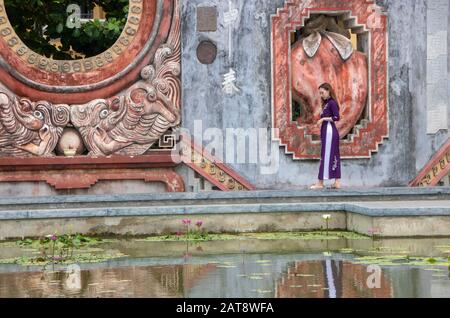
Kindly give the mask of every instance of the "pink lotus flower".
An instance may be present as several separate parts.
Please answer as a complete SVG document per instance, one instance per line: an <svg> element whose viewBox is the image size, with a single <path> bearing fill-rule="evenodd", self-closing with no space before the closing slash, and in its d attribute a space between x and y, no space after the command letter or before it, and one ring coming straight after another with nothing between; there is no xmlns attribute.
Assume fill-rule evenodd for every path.
<svg viewBox="0 0 450 318"><path fill-rule="evenodd" d="M183 224L187 225L191 224L191 219L183 219L182 223L183 221Z"/></svg>
<svg viewBox="0 0 450 318"><path fill-rule="evenodd" d="M54 234L53 234L50 239L52 240L50 241L55 241L59 238Z"/></svg>
<svg viewBox="0 0 450 318"><path fill-rule="evenodd" d="M192 254L190 253L184 253L183 257L184 257L185 260L191 258L192 256Z"/></svg>
<svg viewBox="0 0 450 318"><path fill-rule="evenodd" d="M203 222L202 221L198 221L196 224L196 226L200 228L203 224Z"/></svg>
<svg viewBox="0 0 450 318"><path fill-rule="evenodd" d="M185 234L182 232L178 232L177 231L176 236L180 237L181 236Z"/></svg>
<svg viewBox="0 0 450 318"><path fill-rule="evenodd" d="M368 231L368 233L372 235L377 234L381 233L380 232L380 229L376 227L374 228L370 228Z"/></svg>

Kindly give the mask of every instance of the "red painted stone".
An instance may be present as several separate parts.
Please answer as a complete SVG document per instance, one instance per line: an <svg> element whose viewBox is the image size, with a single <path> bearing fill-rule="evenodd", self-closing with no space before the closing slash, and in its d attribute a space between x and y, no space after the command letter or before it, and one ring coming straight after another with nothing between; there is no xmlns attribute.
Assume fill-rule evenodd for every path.
<svg viewBox="0 0 450 318"><path fill-rule="evenodd" d="M186 146L187 149L195 151L197 154L201 154L203 159L204 158L214 163L217 168L221 170L243 186L244 190L256 190L256 187L253 185L237 172L230 167L225 164L206 150L203 146L198 144L191 136L184 133L180 133L181 140L180 144ZM198 165L193 162L193 158L182 156L181 158L186 165L204 177L204 178L223 191L230 191L230 189L224 184L220 182L215 178L204 170L198 167ZM186 158L191 160L185 160Z"/></svg>
<svg viewBox="0 0 450 318"><path fill-rule="evenodd" d="M336 92L339 103L341 120L335 124L339 131L341 137L346 136L359 120L366 105L368 93L368 76L367 57L362 53L355 50L353 54L347 61L343 61L339 54L332 44L326 37L322 37L322 43L316 55L312 58L308 57L304 50L302 42L297 42L292 49L291 63L292 71L292 85L294 94L303 102L305 115L298 119L299 126L306 126L306 135L320 135L320 126L316 124L320 118L320 114L322 110L322 101L318 92L318 87L323 83L330 83Z"/></svg>
<svg viewBox="0 0 450 318"><path fill-rule="evenodd" d="M0 182L37 182L42 181L47 183L57 190L74 189L87 189L91 187L101 180L143 180L146 182L161 182L165 183L167 192L184 192L185 188L183 178L171 169L104 169L78 170L70 170L28 171L24 171L13 173L0 172Z"/></svg>
<svg viewBox="0 0 450 318"><path fill-rule="evenodd" d="M363 25L370 34L370 55L368 68L371 75L368 81L369 85L369 121L357 129L355 136L349 140L342 140L341 145L341 157L346 158L369 158L372 152L378 151L378 145L389 135L388 123L387 32L387 17L381 13L373 0L362 1L358 0L339 1L331 0L318 0L314 1L296 0L288 0L272 19L273 87L273 128L278 129L275 137L286 149L286 153L293 154L294 159L320 159L320 141L313 140L310 134L312 131L292 120L292 99L291 74L292 70L291 59L291 45L290 36L291 32L302 27L305 19L309 18L311 13L342 12L351 12L351 16L356 17L357 24Z"/></svg>
<svg viewBox="0 0 450 318"><path fill-rule="evenodd" d="M450 138L436 153L413 180L409 184L410 187L426 186L431 187L435 186L446 176L450 173ZM435 172L433 168L436 168Z"/></svg>
<svg viewBox="0 0 450 318"><path fill-rule="evenodd" d="M5 61L12 67L29 79L39 83L56 86L69 86L90 85L104 81L120 72L133 62L146 43L153 29L156 11L156 0L150 1L143 1L144 6L143 11L143 18L136 36L125 51L112 63L90 72L66 73L55 73L42 70L35 66L23 62L16 53L12 51L4 40L0 36L0 54ZM56 93L40 91L25 84L19 81L10 74L4 69L0 67L0 77L3 83L15 93L20 96L29 98L34 101L45 100L53 103L74 104L79 104L88 102L94 99L110 97L127 87L138 77L141 69L152 62L154 54L160 45L165 42L170 29L174 4L174 0L164 0L164 7L161 22L152 48L143 60L136 67L123 77L107 86L94 90L88 90L78 93Z"/></svg>
<svg viewBox="0 0 450 318"><path fill-rule="evenodd" d="M148 155L135 157L123 156L99 157L80 156L72 157L50 157L46 158L42 157L20 158L0 158L0 182L21 182L44 181L51 185L56 189L80 189L89 188L100 180L143 180L147 182L164 182L168 192L185 192L184 183L182 177L175 173L172 169L178 165L172 161L171 151L153 151Z"/></svg>

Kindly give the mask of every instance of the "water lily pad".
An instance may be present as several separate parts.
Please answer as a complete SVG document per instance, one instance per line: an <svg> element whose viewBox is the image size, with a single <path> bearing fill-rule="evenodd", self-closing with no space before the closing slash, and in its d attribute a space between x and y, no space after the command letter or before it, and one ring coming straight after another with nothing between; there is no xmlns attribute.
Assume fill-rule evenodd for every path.
<svg viewBox="0 0 450 318"><path fill-rule="evenodd" d="M264 278L260 276L249 276L249 279L254 280L261 280Z"/></svg>
<svg viewBox="0 0 450 318"><path fill-rule="evenodd" d="M273 274L269 273L253 273L249 276L270 276Z"/></svg>
<svg viewBox="0 0 450 318"><path fill-rule="evenodd" d="M237 266L233 265L216 265L217 268L237 268Z"/></svg>

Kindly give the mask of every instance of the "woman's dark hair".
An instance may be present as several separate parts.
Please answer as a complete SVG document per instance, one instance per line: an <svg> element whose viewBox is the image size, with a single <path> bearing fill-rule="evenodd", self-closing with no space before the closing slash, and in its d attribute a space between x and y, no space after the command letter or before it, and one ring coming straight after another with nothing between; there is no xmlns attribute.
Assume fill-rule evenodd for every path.
<svg viewBox="0 0 450 318"><path fill-rule="evenodd" d="M339 103L335 92L332 86L328 83L324 83L319 86L319 89L323 89L329 92L330 93L330 97L338 104L338 109L339 107ZM322 106L325 106L326 102L324 100Z"/></svg>

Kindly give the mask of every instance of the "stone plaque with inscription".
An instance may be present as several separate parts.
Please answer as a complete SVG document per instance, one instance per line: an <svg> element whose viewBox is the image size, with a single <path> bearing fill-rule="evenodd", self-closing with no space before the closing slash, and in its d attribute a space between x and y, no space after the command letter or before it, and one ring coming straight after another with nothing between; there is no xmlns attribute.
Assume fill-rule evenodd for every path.
<svg viewBox="0 0 450 318"><path fill-rule="evenodd" d="M200 32L213 32L217 31L217 8L215 7L198 7L197 10L197 31Z"/></svg>

